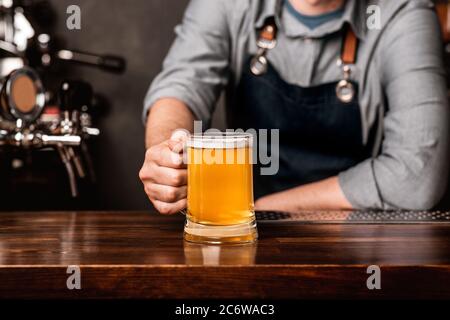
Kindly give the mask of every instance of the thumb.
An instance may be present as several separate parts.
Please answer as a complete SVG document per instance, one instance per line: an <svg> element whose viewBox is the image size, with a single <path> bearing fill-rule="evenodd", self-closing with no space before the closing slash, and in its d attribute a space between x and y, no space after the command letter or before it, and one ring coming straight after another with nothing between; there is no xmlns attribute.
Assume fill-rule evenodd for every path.
<svg viewBox="0 0 450 320"><path fill-rule="evenodd" d="M177 129L179 130L174 131L170 138L168 142L169 147L173 152L177 153L181 153L187 140L189 137L189 132L185 130L181 129Z"/></svg>

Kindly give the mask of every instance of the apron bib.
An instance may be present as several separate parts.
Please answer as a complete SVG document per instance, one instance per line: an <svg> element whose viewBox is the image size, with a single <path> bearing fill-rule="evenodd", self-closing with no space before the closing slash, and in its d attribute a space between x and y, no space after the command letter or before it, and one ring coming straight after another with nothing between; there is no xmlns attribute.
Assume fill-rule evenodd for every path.
<svg viewBox="0 0 450 320"><path fill-rule="evenodd" d="M343 102L336 96L336 87L339 83L332 83L306 88L287 83L268 61L266 70L263 74L255 75L251 72L251 58L246 62L236 93L232 122L234 128L251 129L279 129L280 135L279 158L279 170L276 175L268 176L260 175L260 164L254 166L255 198L331 177L355 165L370 156L369 152L362 142L362 136L361 117L357 94L357 83L350 83L356 88L354 97L348 102Z"/></svg>

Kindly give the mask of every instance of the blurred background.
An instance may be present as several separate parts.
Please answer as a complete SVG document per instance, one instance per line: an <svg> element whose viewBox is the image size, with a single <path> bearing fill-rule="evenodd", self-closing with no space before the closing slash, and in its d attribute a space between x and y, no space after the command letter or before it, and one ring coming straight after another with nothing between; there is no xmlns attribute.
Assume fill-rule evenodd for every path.
<svg viewBox="0 0 450 320"><path fill-rule="evenodd" d="M102 132L97 141L98 153L97 163L98 181L98 202L96 206L102 209L149 209L149 203L144 193L138 174L144 155L144 128L141 118L144 96L152 80L160 71L162 62L174 38L174 26L179 23L188 0L133 0L129 1L117 0L50 0L58 19L55 28L56 35L66 41L65 46L69 48L77 48L91 52L119 54L127 60L127 69L123 75L113 75L90 68L72 68L73 76L89 80L95 89L108 99L109 105L107 114L99 119L99 128ZM66 28L67 6L77 4L82 10L81 29L71 31Z"/></svg>
<svg viewBox="0 0 450 320"><path fill-rule="evenodd" d="M58 69L58 78L81 79L90 83L97 94L103 99L104 106L96 124L102 134L92 139L91 151L97 177L95 186L82 189L78 200L72 200L63 166L59 161L54 161L35 153L33 162L34 172L21 175L18 169L12 178L14 186L3 184L3 189L0 195L0 210L35 209L65 209L69 208L96 209L148 209L150 205L144 194L138 175L144 157L144 127L141 119L143 99L152 79L160 72L162 62L174 38L174 27L181 19L188 0L94 0L49 0L49 6L53 22L43 26L44 31L53 35L60 43L60 47L101 54L112 54L122 56L127 62L126 71L122 74L113 74L86 66L68 65ZM81 30L70 30L66 27L67 7L75 4L81 8ZM44 177L54 179L53 188L40 183L42 172L47 172ZM2 169L3 176L9 169L7 163Z"/></svg>
<svg viewBox="0 0 450 320"><path fill-rule="evenodd" d="M137 175L144 159L144 126L141 119L144 96L152 80L160 71L162 62L174 38L174 28L180 21L189 0L49 0L37 13L41 20L36 23L39 32L50 34L59 48L120 56L126 60L126 70L122 73L111 73L87 66L72 64L56 65L43 82L56 93L63 79L82 80L89 83L93 88L98 106L95 112L94 125L100 129L100 135L89 140L89 148L96 177L95 183L84 183L79 181L79 196L75 200L71 195L69 183L64 166L56 152L29 151L25 154L0 151L0 210L56 210L79 209L106 210L145 210L151 208ZM70 30L66 27L67 9L71 4L81 7L81 30ZM224 111L221 103L213 121L213 126L222 128L224 124ZM443 28L449 28L447 11L442 11ZM449 207L450 196L443 200L443 207ZM25 6L33 1L17 1ZM0 4L12 1L0 0Z"/></svg>

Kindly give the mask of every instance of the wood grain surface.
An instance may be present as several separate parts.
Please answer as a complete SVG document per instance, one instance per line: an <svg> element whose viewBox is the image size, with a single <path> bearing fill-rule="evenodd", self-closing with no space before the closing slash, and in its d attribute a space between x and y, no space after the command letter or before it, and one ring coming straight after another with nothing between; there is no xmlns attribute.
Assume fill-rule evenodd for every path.
<svg viewBox="0 0 450 320"><path fill-rule="evenodd" d="M193 244L183 241L183 216L162 216L149 212L13 212L0 214L0 298L140 298L160 298L191 299L208 298L333 299L446 298L450 298L450 223L410 223L406 224L360 223L355 224L318 222L312 223L289 221L258 221L260 239L255 245L213 246ZM381 290L369 290L366 285L369 265L378 265L381 269ZM68 277L67 268L72 265L79 266L81 271L81 290L69 290L66 285Z"/></svg>

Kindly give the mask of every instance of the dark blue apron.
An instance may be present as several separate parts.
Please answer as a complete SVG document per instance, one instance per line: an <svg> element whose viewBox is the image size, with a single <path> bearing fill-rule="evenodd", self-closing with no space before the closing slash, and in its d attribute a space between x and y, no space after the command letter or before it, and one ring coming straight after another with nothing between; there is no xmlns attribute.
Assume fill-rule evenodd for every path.
<svg viewBox="0 0 450 320"><path fill-rule="evenodd" d="M336 95L336 83L332 83L306 88L290 84L283 80L273 66L269 62L267 73L255 77L250 70L250 58L243 69L243 73L238 86L232 116L232 123L235 128L250 129L279 129L280 135L279 170L276 175L268 176L260 175L260 164L255 165L254 176L255 198L334 176L340 172L353 166L370 156L369 150L363 145L362 136L361 118L357 94L350 103L342 103ZM357 84L353 83L357 92Z"/></svg>

